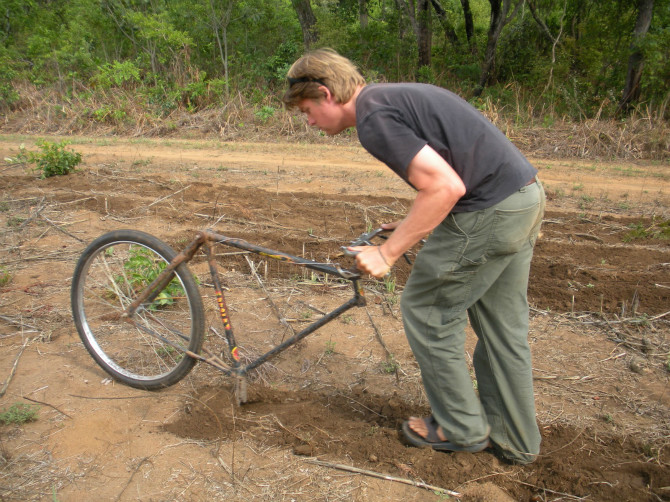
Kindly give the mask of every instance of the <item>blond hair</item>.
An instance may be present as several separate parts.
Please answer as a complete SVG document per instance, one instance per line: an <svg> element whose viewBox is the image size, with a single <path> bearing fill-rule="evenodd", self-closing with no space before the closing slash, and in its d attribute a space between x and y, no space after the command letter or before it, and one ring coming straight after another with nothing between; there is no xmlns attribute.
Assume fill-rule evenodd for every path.
<svg viewBox="0 0 670 502"><path fill-rule="evenodd" d="M365 84L365 80L356 67L350 60L340 55L332 49L319 49L305 54L293 64L288 72L289 86L283 97L283 102L288 109L295 108L302 100L307 99L319 100L323 98L323 94L319 89L320 84L327 87L335 98L337 103L345 103L349 101L358 87Z"/></svg>

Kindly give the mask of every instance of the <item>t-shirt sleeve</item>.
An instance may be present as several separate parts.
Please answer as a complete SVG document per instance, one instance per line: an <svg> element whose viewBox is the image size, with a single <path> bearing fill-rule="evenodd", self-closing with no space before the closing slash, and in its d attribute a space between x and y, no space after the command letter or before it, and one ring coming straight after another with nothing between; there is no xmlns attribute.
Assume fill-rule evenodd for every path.
<svg viewBox="0 0 670 502"><path fill-rule="evenodd" d="M403 121L401 114L397 110L383 109L373 112L357 124L357 129L359 140L364 148L376 158L387 165L406 181L408 182L407 168L414 157L428 142L420 137Z"/></svg>

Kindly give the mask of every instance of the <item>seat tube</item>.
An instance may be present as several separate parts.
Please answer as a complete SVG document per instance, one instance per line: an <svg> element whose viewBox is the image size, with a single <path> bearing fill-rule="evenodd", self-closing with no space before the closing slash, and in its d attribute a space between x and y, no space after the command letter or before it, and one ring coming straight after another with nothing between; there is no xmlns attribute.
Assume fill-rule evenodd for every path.
<svg viewBox="0 0 670 502"><path fill-rule="evenodd" d="M215 291L216 298L223 327L230 355L233 361L233 369L238 370L240 366L240 359L239 352L234 335L233 330L218 274L213 248L212 241L206 240L206 252L211 276Z"/></svg>

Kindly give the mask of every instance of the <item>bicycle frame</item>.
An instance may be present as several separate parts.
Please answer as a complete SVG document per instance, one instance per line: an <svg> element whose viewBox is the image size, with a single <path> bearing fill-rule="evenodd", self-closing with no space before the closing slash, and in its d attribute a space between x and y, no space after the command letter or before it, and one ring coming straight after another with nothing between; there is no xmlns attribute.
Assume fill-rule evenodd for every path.
<svg viewBox="0 0 670 502"><path fill-rule="evenodd" d="M191 357L211 365L228 375L237 377L238 381L244 379L249 372L336 318L353 307L364 306L366 302L360 282L360 273L356 270L343 269L334 264L326 264L295 256L275 250L255 245L241 239L228 237L210 230L198 231L195 237L169 264L156 278L129 306L122 316L125 321L144 331L148 329L133 321L133 314L145 300L151 302L172 279L174 270L182 263L189 262L200 248L204 247L220 316L224 330L232 364L228 364L218 356L210 352L204 345L201 350L206 356L177 346L155 333L149 333ZM352 283L353 297L344 303L267 352L246 364L242 364L221 285L213 249L219 243L276 260L300 266L339 277ZM361 236L365 242L382 230L378 230Z"/></svg>

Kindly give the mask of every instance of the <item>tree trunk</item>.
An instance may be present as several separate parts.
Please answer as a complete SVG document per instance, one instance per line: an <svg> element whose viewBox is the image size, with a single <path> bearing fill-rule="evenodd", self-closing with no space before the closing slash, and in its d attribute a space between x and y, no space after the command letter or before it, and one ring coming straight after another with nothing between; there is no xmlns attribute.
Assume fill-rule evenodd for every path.
<svg viewBox="0 0 670 502"><path fill-rule="evenodd" d="M426 66L430 66L431 62L431 56L432 34L430 19L430 0L417 0L415 8L414 1L402 0L395 0L399 10L405 14L409 20L417 42L418 54L418 67Z"/></svg>
<svg viewBox="0 0 670 502"><path fill-rule="evenodd" d="M316 27L316 19L311 7L310 0L291 0L295 11L302 29L305 48L308 49L316 42L318 37Z"/></svg>
<svg viewBox="0 0 670 502"><path fill-rule="evenodd" d="M358 0L359 10L359 24L361 29L367 28L368 24L369 17L368 12L368 0Z"/></svg>
<svg viewBox="0 0 670 502"><path fill-rule="evenodd" d="M447 18L447 14L445 10L441 4L439 0L431 0L431 3L434 9L438 19L444 31L446 39L454 44L458 44L459 42L457 34L455 30Z"/></svg>
<svg viewBox="0 0 670 502"><path fill-rule="evenodd" d="M470 7L469 0L461 0L461 3L463 10L465 25L466 35L467 39L471 52L475 51L474 38L474 26L472 12Z"/></svg>
<svg viewBox="0 0 670 502"><path fill-rule="evenodd" d="M227 29L231 19L231 15L235 0L229 0L227 5L218 5L222 8L221 12L217 13L214 0L210 0L211 19L211 24L217 43L220 58L224 69L225 89L225 94L227 98L230 93L228 55L228 46Z"/></svg>
<svg viewBox="0 0 670 502"><path fill-rule="evenodd" d="M644 58L640 46L649 29L652 18L654 0L638 0L638 15L634 30L630 48L631 52L629 58L626 80L622 98L619 104L619 111L628 110L634 102L638 101L640 96L640 91L641 77L644 64Z"/></svg>
<svg viewBox="0 0 670 502"><path fill-rule="evenodd" d="M526 0L532 16L541 29L541 30L552 43L552 55L550 71L545 90L551 87L553 79L553 72L556 61L556 49L562 35L564 28L564 22L567 10L567 0L564 0L563 11L560 20L558 33L554 36L545 22L539 15L537 8L533 0Z"/></svg>
<svg viewBox="0 0 670 502"><path fill-rule="evenodd" d="M431 19L430 0L417 0L417 32L418 54L418 64L419 68L431 65L432 32Z"/></svg>
<svg viewBox="0 0 670 502"><path fill-rule="evenodd" d="M480 78L479 82L474 92L474 96L480 96L490 77L491 72L494 65L496 49L500 34L503 28L516 14L521 5L524 3L524 0L516 0L516 4L514 10L508 16L513 0L489 0L491 8L490 23L486 50Z"/></svg>

